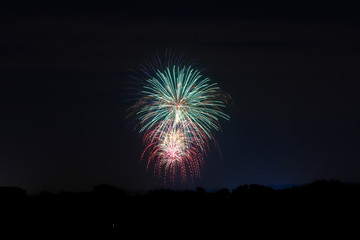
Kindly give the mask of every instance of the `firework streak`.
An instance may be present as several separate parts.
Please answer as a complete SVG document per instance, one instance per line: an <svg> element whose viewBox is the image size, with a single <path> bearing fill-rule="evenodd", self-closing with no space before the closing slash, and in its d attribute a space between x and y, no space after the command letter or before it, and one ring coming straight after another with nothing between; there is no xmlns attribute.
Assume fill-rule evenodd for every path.
<svg viewBox="0 0 360 240"><path fill-rule="evenodd" d="M162 63L159 57L155 56L153 61L141 66L141 71L135 72L142 82L141 86L137 88L139 92L135 104L130 108L135 115L140 127L140 131L143 135L143 141L146 147L141 158L147 157L147 170L151 164L156 174L174 182L175 175L179 172L182 183L189 177L193 179L200 176L200 169L203 164L204 157L209 149L209 142L213 141L216 145L212 132L220 130L220 119L230 120L229 116L221 111L225 106L223 98L224 95L216 83L211 82L209 78L203 76L199 70L194 69L192 64L183 64L181 58L165 56L166 65Z"/></svg>

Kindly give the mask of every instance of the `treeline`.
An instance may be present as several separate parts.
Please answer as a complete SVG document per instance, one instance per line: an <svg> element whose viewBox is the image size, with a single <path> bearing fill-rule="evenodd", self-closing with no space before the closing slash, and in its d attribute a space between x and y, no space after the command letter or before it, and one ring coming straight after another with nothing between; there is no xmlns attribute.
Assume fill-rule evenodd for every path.
<svg viewBox="0 0 360 240"><path fill-rule="evenodd" d="M86 231L131 232L132 227L136 226L149 231L154 228L175 228L179 227L194 231L204 223L208 230L213 230L230 226L237 227L269 226L298 224L304 219L309 223L324 222L345 221L349 216L359 214L360 185L350 185L335 181L316 181L309 184L279 190L275 190L269 187L254 184L248 185L242 185L232 190L226 189L210 192L201 187L191 190L178 191L163 189L152 190L142 194L130 194L123 190L107 185L96 186L91 192L62 192L57 194L46 192L33 196L28 196L23 189L15 187L0 187L0 218L2 227L13 228L37 229L43 231Z"/></svg>

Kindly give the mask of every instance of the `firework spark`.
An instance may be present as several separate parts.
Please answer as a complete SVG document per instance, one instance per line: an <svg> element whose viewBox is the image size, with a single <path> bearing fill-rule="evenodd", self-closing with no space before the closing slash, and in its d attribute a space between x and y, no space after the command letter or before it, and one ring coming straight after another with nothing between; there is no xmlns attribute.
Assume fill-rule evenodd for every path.
<svg viewBox="0 0 360 240"><path fill-rule="evenodd" d="M165 180L169 177L173 182L176 172L180 173L182 181L186 180L188 173L192 179L200 176L200 169L203 164L204 156L208 150L210 141L215 141L212 132L220 130L220 119L230 120L230 117L222 111L225 106L223 99L223 94L217 84L212 82L208 77L204 77L200 71L195 69L192 64L183 64L180 58L169 57L165 60L166 64L162 66L160 57L156 56L153 61L142 67L139 75L143 81L139 90L139 94L136 103L131 108L139 123L140 127L140 131L143 135L145 148L142 158L146 155L148 155L147 170L152 163L154 166L154 171L160 175L164 175Z"/></svg>

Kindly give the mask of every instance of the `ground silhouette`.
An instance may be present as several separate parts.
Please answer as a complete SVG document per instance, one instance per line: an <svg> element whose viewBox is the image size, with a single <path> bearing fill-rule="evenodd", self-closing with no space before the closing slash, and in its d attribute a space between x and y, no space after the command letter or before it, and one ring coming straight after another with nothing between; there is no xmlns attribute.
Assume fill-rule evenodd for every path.
<svg viewBox="0 0 360 240"><path fill-rule="evenodd" d="M104 235L149 234L166 230L172 231L177 236L192 234L196 234L200 236L231 233L245 231L252 231L255 236L265 230L270 231L281 228L292 229L301 233L304 229L319 228L319 226L327 226L324 230L328 231L338 229L342 226L349 228L357 222L352 221L351 217L357 217L359 212L360 184L344 184L338 181L330 181L320 180L304 185L278 190L255 184L239 186L232 190L224 188L217 191L208 191L201 187L191 190L177 191L166 189L156 189L140 194L130 194L123 190L106 184L97 186L90 192L61 192L56 194L49 192L45 192L32 196L27 195L23 189L16 187L0 187L0 209L1 229L14 231L41 232L49 236L74 233L91 234L99 233Z"/></svg>

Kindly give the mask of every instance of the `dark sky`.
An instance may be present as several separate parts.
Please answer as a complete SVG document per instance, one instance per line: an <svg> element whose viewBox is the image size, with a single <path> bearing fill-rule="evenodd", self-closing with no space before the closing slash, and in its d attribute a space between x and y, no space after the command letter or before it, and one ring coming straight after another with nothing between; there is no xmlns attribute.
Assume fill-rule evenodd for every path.
<svg viewBox="0 0 360 240"><path fill-rule="evenodd" d="M139 162L143 147L141 137L125 119L124 93L130 69L136 69L139 64L151 58L154 53L170 49L190 60L195 59L200 69L233 97L234 104L225 111L232 117L230 122L223 121L223 131L215 135L222 152L222 159L214 147L205 161L201 179L184 186L191 188L202 186L206 188L235 187L241 184L252 183L271 185L300 184L319 179L335 179L345 182L360 182L359 74L360 52L359 10L355 5L337 4L310 4L298 1L286 2L258 1L234 5L223 2L214 4L186 1L157 4L138 1L126 4L102 2L43 1L2 1L0 9L0 186L21 186L30 193L37 193L45 190L57 192L62 190L75 191L91 190L94 186L105 183L129 190L161 187L163 182L145 170L145 165Z"/></svg>

